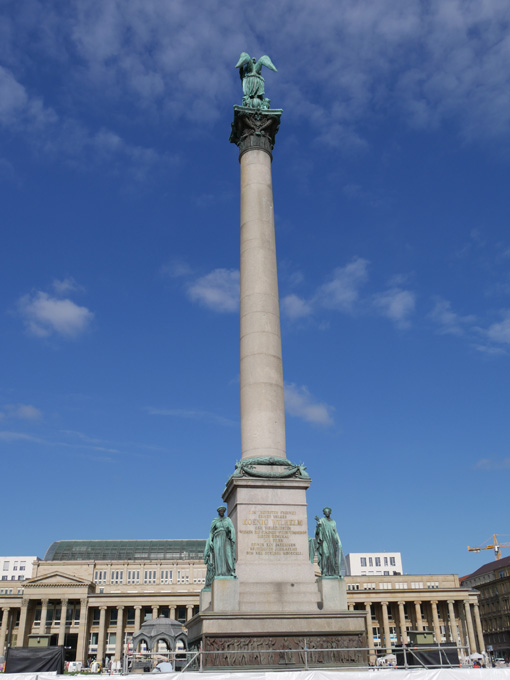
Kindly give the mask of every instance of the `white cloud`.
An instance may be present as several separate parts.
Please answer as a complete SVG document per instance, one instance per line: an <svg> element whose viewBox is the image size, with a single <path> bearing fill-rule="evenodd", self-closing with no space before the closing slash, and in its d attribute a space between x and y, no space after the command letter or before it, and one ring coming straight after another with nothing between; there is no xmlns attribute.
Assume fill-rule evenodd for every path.
<svg viewBox="0 0 510 680"><path fill-rule="evenodd" d="M4 413L0 412L0 418L11 418L25 420L38 420L42 418L42 412L34 406L27 404L8 404L4 406Z"/></svg>
<svg viewBox="0 0 510 680"><path fill-rule="evenodd" d="M477 318L473 315L462 316L452 311L451 303L445 299L439 298L434 307L428 316L432 320L439 325L438 333L443 334L462 335L468 326L474 323Z"/></svg>
<svg viewBox="0 0 510 680"><path fill-rule="evenodd" d="M368 274L367 270L369 262L365 259L356 257L351 262L344 266L335 269L330 281L320 287L315 297L316 301L324 307L344 311L354 311L355 305L359 300L360 296L360 290L368 279Z"/></svg>
<svg viewBox="0 0 510 680"><path fill-rule="evenodd" d="M506 457L508 458L498 459L484 458L479 460L475 465L475 468L485 470L505 470L510 469L510 457Z"/></svg>
<svg viewBox="0 0 510 680"><path fill-rule="evenodd" d="M190 299L214 311L225 313L236 312L239 308L239 301L240 275L239 270L227 269L220 268L213 271L190 284L187 291Z"/></svg>
<svg viewBox="0 0 510 680"><path fill-rule="evenodd" d="M282 309L282 313L286 315L289 319L294 320L309 316L313 313L313 308L311 303L294 294L286 295L281 299L280 304Z"/></svg>
<svg viewBox="0 0 510 680"><path fill-rule="evenodd" d="M167 277L172 278L181 278L189 276L193 273L193 271L189 264L183 261L175 259L162 266L160 270L160 274Z"/></svg>
<svg viewBox="0 0 510 680"><path fill-rule="evenodd" d="M315 401L309 391L305 386L299 386L288 382L285 386L285 408L288 414L301 419L307 422L323 426L331 426L334 422L332 417L333 407L322 402Z"/></svg>
<svg viewBox="0 0 510 680"><path fill-rule="evenodd" d="M488 338L492 341L497 343L508 344L510 343L510 310L505 310L503 313L503 320L490 325L485 332Z"/></svg>
<svg viewBox="0 0 510 680"><path fill-rule="evenodd" d="M82 292L85 290L84 287L78 284L73 277L68 277L62 280L54 279L52 283L52 287L57 295L62 296L68 293L73 292Z"/></svg>
<svg viewBox="0 0 510 680"><path fill-rule="evenodd" d="M53 297L42 291L37 291L31 294L24 296L19 300L18 309L29 333L39 337L47 337L55 334L65 338L75 338L88 328L94 317L93 313L85 307L78 305L69 299L61 299Z"/></svg>
<svg viewBox="0 0 510 680"><path fill-rule="evenodd" d="M381 315L393 321L399 328L404 328L409 326L409 317L414 312L415 304L415 294L410 291L395 287L377 294L373 298L373 303L375 307Z"/></svg>

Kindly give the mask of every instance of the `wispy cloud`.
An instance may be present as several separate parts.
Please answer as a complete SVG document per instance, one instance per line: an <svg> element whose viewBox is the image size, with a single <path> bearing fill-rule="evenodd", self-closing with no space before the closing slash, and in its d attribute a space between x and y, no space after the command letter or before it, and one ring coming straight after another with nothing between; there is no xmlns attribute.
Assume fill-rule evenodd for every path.
<svg viewBox="0 0 510 680"><path fill-rule="evenodd" d="M18 311L24 322L27 330L32 335L45 338L54 335L67 339L76 338L88 329L94 317L93 313L88 308L78 305L68 298L60 298L54 297L43 291L36 291L22 297L18 302Z"/></svg>
<svg viewBox="0 0 510 680"><path fill-rule="evenodd" d="M490 458L483 458L478 461L475 465L476 470L477 469L494 471L492 470L510 470L510 457L500 459Z"/></svg>
<svg viewBox="0 0 510 680"><path fill-rule="evenodd" d="M239 422L208 411L193 409L171 409L148 407L145 410L151 415L169 416L170 417L189 420L193 420L221 425L231 427L235 427L239 425Z"/></svg>
<svg viewBox="0 0 510 680"><path fill-rule="evenodd" d="M409 318L414 311L415 307L415 294L408 290L404 290L398 287L394 287L373 296L373 304L376 310L383 316L391 320L400 328L408 328L410 324Z"/></svg>
<svg viewBox="0 0 510 680"><path fill-rule="evenodd" d="M293 383L285 383L285 409L288 414L313 424L323 426L330 426L334 424L332 415L334 408L326 403L315 400L306 386L298 386Z"/></svg>
<svg viewBox="0 0 510 680"><path fill-rule="evenodd" d="M240 277L239 270L219 268L189 284L187 291L190 300L210 309L217 312L226 313L236 312L239 308L239 299Z"/></svg>
<svg viewBox="0 0 510 680"><path fill-rule="evenodd" d="M182 278L191 276L193 274L193 270L191 266L186 262L178 259L174 259L169 262L163 265L160 269L160 273L162 276L174 279Z"/></svg>
<svg viewBox="0 0 510 680"><path fill-rule="evenodd" d="M294 294L290 294L283 297L280 302L282 313L286 315L291 321L293 321L310 316L313 312L313 305L311 301L308 301Z"/></svg>
<svg viewBox="0 0 510 680"><path fill-rule="evenodd" d="M85 288L76 282L76 280L72 277L68 277L62 280L54 279L52 283L52 287L55 292L58 296L63 296L69 293L74 292L84 292Z"/></svg>
<svg viewBox="0 0 510 680"><path fill-rule="evenodd" d="M6 404L0 412L0 419L8 419L6 418L32 421L36 421L42 419L42 411L32 405L26 404Z"/></svg>
<svg viewBox="0 0 510 680"><path fill-rule="evenodd" d="M356 257L346 265L335 269L329 281L320 287L315 296L315 300L324 307L337 310L350 312L354 311L356 303L359 301L361 289L368 279L368 269L369 261L360 257Z"/></svg>
<svg viewBox="0 0 510 680"><path fill-rule="evenodd" d="M437 332L440 334L463 335L467 329L475 323L476 319L475 315L466 315L462 316L452 310L451 303L447 300L439 298L436 302L434 307L428 316L431 320L437 324L438 328Z"/></svg>

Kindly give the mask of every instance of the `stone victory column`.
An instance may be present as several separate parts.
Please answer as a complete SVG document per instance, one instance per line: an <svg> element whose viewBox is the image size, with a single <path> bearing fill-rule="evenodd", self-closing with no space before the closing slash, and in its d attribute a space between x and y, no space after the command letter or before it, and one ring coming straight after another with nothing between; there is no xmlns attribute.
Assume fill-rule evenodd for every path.
<svg viewBox="0 0 510 680"><path fill-rule="evenodd" d="M218 508L220 517L213 520L205 558L208 568L207 586L202 593L200 613L188 623L190 644L219 652L251 650L258 655L257 665L279 665L271 653L259 654L262 649L303 649L306 639L308 646L344 649L330 663L362 663L364 655L351 649L365 646L365 612L347 612L345 585L338 568L334 574L324 570L317 582L310 557L306 505L306 491L311 482L304 466L291 463L286 456L284 398L271 165L273 151L282 113L282 109L272 109L264 91L263 66L277 71L270 58L264 55L257 61L243 52L237 64L243 84L242 106L235 105L230 141L238 146L241 176L240 297L240 343L241 459L227 482L223 497L228 506L232 528L219 537L217 526L225 522L225 507ZM215 544L225 545L230 554L237 547L235 569L215 568ZM228 665L248 666L254 663L247 651L243 654L228 654ZM208 666L227 665L218 655L206 655ZM291 666L300 664L300 652L285 656ZM224 556L218 556L218 564L225 565Z"/></svg>

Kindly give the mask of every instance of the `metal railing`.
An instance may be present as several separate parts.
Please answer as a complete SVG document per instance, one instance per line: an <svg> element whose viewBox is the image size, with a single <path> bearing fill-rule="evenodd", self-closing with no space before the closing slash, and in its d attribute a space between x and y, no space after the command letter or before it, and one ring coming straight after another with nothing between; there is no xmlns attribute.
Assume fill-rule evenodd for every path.
<svg viewBox="0 0 510 680"><path fill-rule="evenodd" d="M343 648L335 647L310 647L305 639L303 646L292 646L288 643L280 648L267 648L261 647L242 648L238 641L231 642L228 649L197 649L190 651L133 653L126 655L123 666L123 673L136 672L151 672L162 661L170 662L176 672L197 671L214 671L224 669L255 669L259 668L283 670L336 669L376 670L391 668L407 669L412 668L427 668L432 669L449 668L470 665L468 647L452 644L406 645L392 647L390 653L381 648L367 647Z"/></svg>

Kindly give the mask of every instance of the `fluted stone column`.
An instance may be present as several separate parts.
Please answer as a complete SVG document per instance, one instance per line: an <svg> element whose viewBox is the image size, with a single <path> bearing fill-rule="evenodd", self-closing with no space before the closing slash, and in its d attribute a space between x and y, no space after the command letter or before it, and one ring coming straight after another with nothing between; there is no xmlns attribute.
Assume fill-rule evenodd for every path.
<svg viewBox="0 0 510 680"><path fill-rule="evenodd" d="M456 645L458 645L458 639L459 637L455 612L454 605L454 600L448 600L448 609L450 628L450 634L452 639L451 641Z"/></svg>
<svg viewBox="0 0 510 680"><path fill-rule="evenodd" d="M25 646L25 642L27 621L28 609L30 600L23 598L20 612L20 616L18 630L17 641L16 646L21 647Z"/></svg>
<svg viewBox="0 0 510 680"><path fill-rule="evenodd" d="M153 605L152 608L152 616L153 620L157 619L158 618L159 606L157 605Z"/></svg>
<svg viewBox="0 0 510 680"><path fill-rule="evenodd" d="M175 620L176 614L176 608L175 606L171 606L170 609L170 619L171 619Z"/></svg>
<svg viewBox="0 0 510 680"><path fill-rule="evenodd" d="M61 616L59 629L58 640L58 645L62 647L65 643L65 636L66 628L67 612L68 600L64 597L61 601Z"/></svg>
<svg viewBox="0 0 510 680"><path fill-rule="evenodd" d="M485 652L485 646L481 621L479 609L479 605L477 603L473 603L474 616L475 620L475 624L478 641L479 651L481 653Z"/></svg>
<svg viewBox="0 0 510 680"><path fill-rule="evenodd" d="M134 626L135 628L135 632L138 632L141 626L141 612L142 606L140 605L135 605L134 610L135 608L135 622ZM171 614L170 612L170 618L173 618Z"/></svg>
<svg viewBox="0 0 510 680"><path fill-rule="evenodd" d="M437 644L441 642L441 634L439 621L437 605L438 605L438 601L431 601L432 616L434 632L435 639Z"/></svg>
<svg viewBox="0 0 510 680"><path fill-rule="evenodd" d="M6 639L8 627L8 623L10 614L10 607L2 607L2 621L0 631L0 655L4 655L5 648L6 644Z"/></svg>
<svg viewBox="0 0 510 680"><path fill-rule="evenodd" d="M193 616L193 605L187 605L187 614L186 619L187 621L191 619Z"/></svg>
<svg viewBox="0 0 510 680"><path fill-rule="evenodd" d="M353 603L348 603L348 611L353 611L355 607Z"/></svg>
<svg viewBox="0 0 510 680"><path fill-rule="evenodd" d="M418 631L423 631L423 624L421 612L421 601L415 601L415 602L416 626Z"/></svg>
<svg viewBox="0 0 510 680"><path fill-rule="evenodd" d="M117 615L116 638L115 656L114 659L116 661L120 661L122 657L123 647L123 624L124 606L117 606Z"/></svg>
<svg viewBox="0 0 510 680"><path fill-rule="evenodd" d="M96 656L96 660L102 663L105 655L106 626L106 618L107 606L100 606L100 615L98 637L98 643Z"/></svg>
<svg viewBox="0 0 510 680"><path fill-rule="evenodd" d="M77 645L76 660L85 663L87 650L88 616L88 602L86 598L82 598L80 601L80 615L78 631L78 638Z"/></svg>
<svg viewBox="0 0 510 680"><path fill-rule="evenodd" d="M369 649L369 663L375 663L376 658L373 635L372 619L371 608L371 602L366 602L364 603L367 614L366 620L367 634L367 645Z"/></svg>
<svg viewBox="0 0 510 680"><path fill-rule="evenodd" d="M391 643L389 626L388 609L388 602L381 602L381 606L383 623L384 637L385 645L387 653L391 653Z"/></svg>
<svg viewBox="0 0 510 680"><path fill-rule="evenodd" d="M470 607L470 603L466 600L464 603L466 621L469 643L470 649L470 653L476 652L476 642L474 632L473 624Z"/></svg>
<svg viewBox="0 0 510 680"><path fill-rule="evenodd" d="M48 606L48 599L46 598L41 600L41 616L39 632L44 635L46 632L47 627L46 623Z"/></svg>
<svg viewBox="0 0 510 680"><path fill-rule="evenodd" d="M399 616L400 632L401 644L407 644L406 622L405 615L404 602L399 600L398 605Z"/></svg>
<svg viewBox="0 0 510 680"><path fill-rule="evenodd" d="M253 149L241 155L241 296L240 300L241 342L240 386L241 390L241 442L242 458L269 456L286 458L284 395L276 257L271 166L271 157L263 150Z"/></svg>

